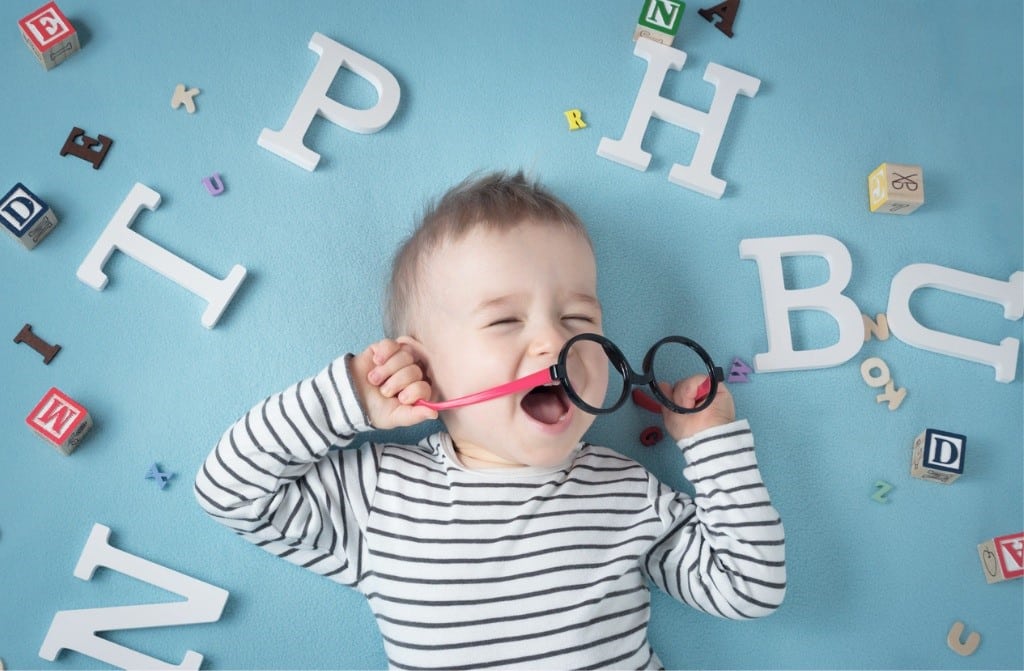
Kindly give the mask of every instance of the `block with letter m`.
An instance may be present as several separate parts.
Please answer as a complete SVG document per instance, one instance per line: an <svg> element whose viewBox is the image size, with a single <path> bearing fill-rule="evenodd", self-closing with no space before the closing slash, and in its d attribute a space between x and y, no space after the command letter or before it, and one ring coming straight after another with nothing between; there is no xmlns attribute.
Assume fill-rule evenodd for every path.
<svg viewBox="0 0 1024 671"><path fill-rule="evenodd" d="M70 455L77 447L92 425L91 417L84 407L56 387L52 387L43 397L27 417L26 422L34 431L49 442L64 455Z"/></svg>

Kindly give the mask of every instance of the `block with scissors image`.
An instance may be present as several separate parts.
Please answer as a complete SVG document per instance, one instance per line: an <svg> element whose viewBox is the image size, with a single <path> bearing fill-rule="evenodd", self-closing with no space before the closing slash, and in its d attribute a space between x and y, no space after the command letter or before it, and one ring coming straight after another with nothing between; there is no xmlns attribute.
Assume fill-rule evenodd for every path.
<svg viewBox="0 0 1024 671"><path fill-rule="evenodd" d="M906 215L918 209L924 202L924 183L922 167L915 165L883 163L868 175L868 190L870 211Z"/></svg>

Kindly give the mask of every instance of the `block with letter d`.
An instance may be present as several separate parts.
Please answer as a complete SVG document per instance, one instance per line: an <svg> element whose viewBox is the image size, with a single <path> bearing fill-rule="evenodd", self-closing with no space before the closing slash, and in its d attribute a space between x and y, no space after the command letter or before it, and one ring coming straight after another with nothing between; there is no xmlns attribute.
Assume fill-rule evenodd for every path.
<svg viewBox="0 0 1024 671"><path fill-rule="evenodd" d="M964 471L964 465L966 445L966 437L962 435L928 428L917 437L913 444L911 471L912 477L949 484L955 481Z"/></svg>
<svg viewBox="0 0 1024 671"><path fill-rule="evenodd" d="M51 69L65 60L70 56L80 50L79 36L75 28L54 2L49 2L21 19L18 23L24 40L46 70Z"/></svg>
<svg viewBox="0 0 1024 671"><path fill-rule="evenodd" d="M870 211L906 215L914 211L924 203L924 187L923 172L921 166L887 163L882 163L868 176L869 205Z"/></svg>
<svg viewBox="0 0 1024 671"><path fill-rule="evenodd" d="M74 451L92 426L92 419L85 408L59 389L53 387L43 397L26 419L26 423L38 434L49 442L59 451L66 456Z"/></svg>
<svg viewBox="0 0 1024 671"><path fill-rule="evenodd" d="M33 249L58 223L56 215L50 207L21 183L17 184L0 199L0 223L7 232L27 249Z"/></svg>

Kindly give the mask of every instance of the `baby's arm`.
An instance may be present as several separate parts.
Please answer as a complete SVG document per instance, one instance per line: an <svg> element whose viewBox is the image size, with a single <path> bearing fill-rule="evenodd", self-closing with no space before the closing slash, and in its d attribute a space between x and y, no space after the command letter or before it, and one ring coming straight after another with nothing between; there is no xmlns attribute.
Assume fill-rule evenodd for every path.
<svg viewBox="0 0 1024 671"><path fill-rule="evenodd" d="M362 536L376 484L379 449L369 444L357 450L330 451L332 447L348 445L358 433L376 427L361 403L349 373L359 359L373 358L369 347L363 354L339 358L314 377L302 381L256 405L226 431L196 477L195 492L199 504L216 519L263 549L345 584L355 584L361 575ZM375 411L386 404L378 386L366 382L366 393ZM418 414L434 412L417 407Z"/></svg>
<svg viewBox="0 0 1024 671"><path fill-rule="evenodd" d="M769 615L782 603L786 585L784 530L778 513L771 503L756 462L753 437L746 419L706 429L678 442L687 463L684 474L696 489L694 498L672 490L651 477L650 501L664 524L664 531L640 562L653 581L672 596L708 613L732 619L746 619Z"/></svg>

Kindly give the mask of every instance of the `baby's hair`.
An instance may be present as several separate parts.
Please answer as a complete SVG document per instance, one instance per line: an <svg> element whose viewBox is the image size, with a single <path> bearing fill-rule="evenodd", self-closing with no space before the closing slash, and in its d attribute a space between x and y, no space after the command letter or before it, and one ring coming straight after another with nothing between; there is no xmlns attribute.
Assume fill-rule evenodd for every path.
<svg viewBox="0 0 1024 671"><path fill-rule="evenodd" d="M584 225L572 209L540 184L529 178L521 170L513 174L499 172L471 176L445 193L440 199L428 205L416 229L399 247L393 259L390 279L386 293L384 332L389 338L410 334L410 309L415 300L420 271L426 259L445 244L457 241L478 227L493 231L508 231L528 220L542 225L559 226L578 233L592 246Z"/></svg>

